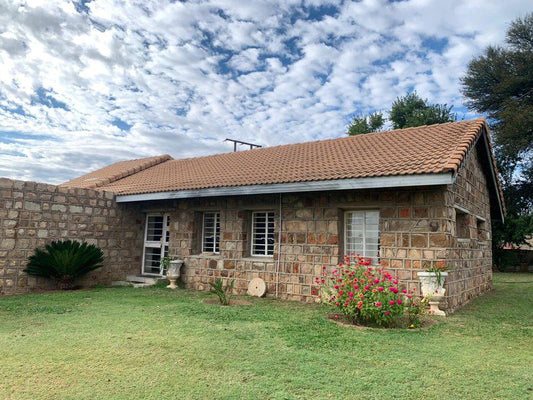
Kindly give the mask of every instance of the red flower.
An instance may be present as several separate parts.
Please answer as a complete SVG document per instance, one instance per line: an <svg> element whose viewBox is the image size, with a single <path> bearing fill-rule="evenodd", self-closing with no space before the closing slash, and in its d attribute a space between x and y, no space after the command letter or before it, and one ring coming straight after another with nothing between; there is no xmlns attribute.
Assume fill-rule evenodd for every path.
<svg viewBox="0 0 533 400"><path fill-rule="evenodd" d="M361 309L363 305L363 302L361 301L359 301L357 307L359 309Z"/></svg>
<svg viewBox="0 0 533 400"><path fill-rule="evenodd" d="M385 289L382 287L378 287L377 290L379 290L381 292Z"/></svg>
<svg viewBox="0 0 533 400"><path fill-rule="evenodd" d="M400 299L398 299L397 302L397 304L401 305L402 304L402 300Z"/></svg>
<svg viewBox="0 0 533 400"><path fill-rule="evenodd" d="M395 303L395 301L394 300L390 300L389 303L390 305L394 305Z"/></svg>

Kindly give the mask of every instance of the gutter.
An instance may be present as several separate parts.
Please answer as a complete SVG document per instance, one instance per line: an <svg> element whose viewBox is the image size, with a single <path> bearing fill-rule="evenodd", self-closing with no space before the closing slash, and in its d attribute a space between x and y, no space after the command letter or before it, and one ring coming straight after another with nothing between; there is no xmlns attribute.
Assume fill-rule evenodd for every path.
<svg viewBox="0 0 533 400"><path fill-rule="evenodd" d="M116 195L116 201L120 203L158 200L165 200L189 198L266 194L307 192L362 189L373 189L399 187L445 185L453 184L455 180L452 172L436 174L402 175L346 179L313 181L305 182L270 184L224 187L170 191L140 194Z"/></svg>

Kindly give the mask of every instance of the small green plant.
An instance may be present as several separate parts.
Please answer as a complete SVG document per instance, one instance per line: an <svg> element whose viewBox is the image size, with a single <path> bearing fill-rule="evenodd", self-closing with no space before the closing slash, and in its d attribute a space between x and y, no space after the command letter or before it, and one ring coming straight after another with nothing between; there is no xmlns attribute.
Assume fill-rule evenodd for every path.
<svg viewBox="0 0 533 400"><path fill-rule="evenodd" d="M421 317L426 311L426 307L428 300L423 296L414 294L414 289L404 296L405 313L406 313L408 318L409 328L416 328L420 327L421 323Z"/></svg>
<svg viewBox="0 0 533 400"><path fill-rule="evenodd" d="M217 295L221 304L226 306L230 304L231 291L233 291L234 283L234 279L228 284L224 285L223 279L219 278L213 283L209 283L211 287L213 292Z"/></svg>
<svg viewBox="0 0 533 400"><path fill-rule="evenodd" d="M424 270L427 272L434 272L437 279L437 286L441 288L443 283L442 278L442 272L446 271L450 268L444 265L443 266L431 265Z"/></svg>
<svg viewBox="0 0 533 400"><path fill-rule="evenodd" d="M82 242L67 240L65 241L54 241L43 249L35 249L33 255L29 256L27 266L24 271L30 275L43 277L54 279L59 289L73 289L75 279L91 271L102 267L103 257L103 253L101 249L94 245Z"/></svg>
<svg viewBox="0 0 533 400"><path fill-rule="evenodd" d="M166 275L166 273L168 270L169 269L172 258L168 257L165 257L160 260L161 275Z"/></svg>

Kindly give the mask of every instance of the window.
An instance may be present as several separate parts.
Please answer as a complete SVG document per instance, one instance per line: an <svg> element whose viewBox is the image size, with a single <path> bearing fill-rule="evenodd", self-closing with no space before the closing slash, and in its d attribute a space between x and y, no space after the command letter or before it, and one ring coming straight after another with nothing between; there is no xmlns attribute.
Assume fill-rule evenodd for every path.
<svg viewBox="0 0 533 400"><path fill-rule="evenodd" d="M456 234L457 238L462 239L470 239L470 233L469 214L465 211L456 207L455 212L456 210Z"/></svg>
<svg viewBox="0 0 533 400"><path fill-rule="evenodd" d="M219 253L220 233L220 212L205 212L203 215L202 247L202 252Z"/></svg>
<svg viewBox="0 0 533 400"><path fill-rule="evenodd" d="M367 258L372 258L376 262L379 255L379 211L350 211L345 212L344 229L344 249L346 254L355 253Z"/></svg>
<svg viewBox="0 0 533 400"><path fill-rule="evenodd" d="M476 219L477 236L478 240L483 241L487 239L486 230L486 220L478 216Z"/></svg>
<svg viewBox="0 0 533 400"><path fill-rule="evenodd" d="M251 253L252 256L273 256L274 252L274 212L252 212L252 222Z"/></svg>

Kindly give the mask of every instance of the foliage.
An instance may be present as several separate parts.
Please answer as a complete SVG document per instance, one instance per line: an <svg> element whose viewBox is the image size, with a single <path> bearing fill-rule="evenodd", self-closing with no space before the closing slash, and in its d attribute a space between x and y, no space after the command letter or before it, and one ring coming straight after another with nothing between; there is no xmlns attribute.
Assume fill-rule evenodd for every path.
<svg viewBox="0 0 533 400"><path fill-rule="evenodd" d="M172 260L170 257L163 257L160 261L161 275L165 275L169 268Z"/></svg>
<svg viewBox="0 0 533 400"><path fill-rule="evenodd" d="M223 279L219 278L213 283L211 282L209 283L212 288L212 292L214 292L218 297L221 304L226 306L230 304L230 297L233 290L234 284L234 279L228 284L224 285Z"/></svg>
<svg viewBox="0 0 533 400"><path fill-rule="evenodd" d="M353 117L352 122L348 127L348 135L353 136L360 134L364 134L378 131L382 129L384 125L385 121L383 114L379 112L375 112L367 116L361 115Z"/></svg>
<svg viewBox="0 0 533 400"><path fill-rule="evenodd" d="M75 279L95 269L102 267L103 258L103 254L102 250L94 245L85 242L81 243L76 241L67 240L65 241L54 241L50 244L46 245L44 250L37 248L29 258L27 266L24 271L30 275L55 279L59 288L64 289L69 289L73 288Z"/></svg>
<svg viewBox="0 0 533 400"><path fill-rule="evenodd" d="M475 58L470 62L466 74L462 79L462 92L468 100L467 105L470 109L487 114L495 142L495 150L499 170L501 174L508 215L505 224L494 230L493 250L498 260L504 245L519 245L524 243L525 239L533 234L532 214L533 212L533 67L533 14L528 14L523 18L519 18L514 21L507 32L505 47L489 46L482 55Z"/></svg>
<svg viewBox="0 0 533 400"><path fill-rule="evenodd" d="M427 99L425 100L418 96L417 92L412 92L403 97L399 97L393 102L389 116L394 129L401 129L409 127L421 126L455 121L457 119L455 114L451 112L452 107L445 104L430 104Z"/></svg>
<svg viewBox="0 0 533 400"><path fill-rule="evenodd" d="M442 272L449 270L449 269L450 268L445 265L439 265L435 263L433 263L424 270L427 272L434 272L437 279L437 285L439 288L442 287L443 282L442 279Z"/></svg>
<svg viewBox="0 0 533 400"><path fill-rule="evenodd" d="M452 107L445 104L432 104L418 96L417 92L411 92L402 97L398 97L393 103L391 109L388 113L394 129L397 129L455 121L457 119L456 114L451 112ZM369 133L381 130L385 124L386 120L381 112L377 112L367 115L359 115L354 118L348 128L347 134L353 136L353 135Z"/></svg>
<svg viewBox="0 0 533 400"><path fill-rule="evenodd" d="M404 312L403 297L407 290L401 290L398 283L390 274L378 267L370 266L370 262L358 256L352 258L345 256L344 261L338 268L332 271L329 278L324 266L322 279L315 282L324 284L322 291L322 296L325 301L333 305L351 321L355 323L383 326L390 326L395 319Z"/></svg>
<svg viewBox="0 0 533 400"><path fill-rule="evenodd" d="M409 294L406 294L404 302L405 308L405 312L408 317L409 328L415 328L421 326L421 317L426 311L426 307L429 300L423 296L415 294L413 289Z"/></svg>

